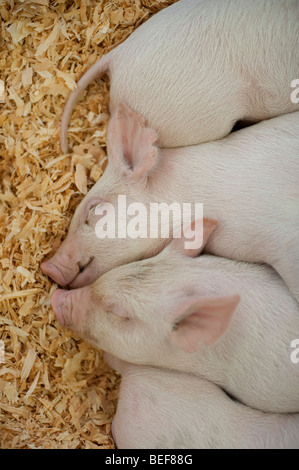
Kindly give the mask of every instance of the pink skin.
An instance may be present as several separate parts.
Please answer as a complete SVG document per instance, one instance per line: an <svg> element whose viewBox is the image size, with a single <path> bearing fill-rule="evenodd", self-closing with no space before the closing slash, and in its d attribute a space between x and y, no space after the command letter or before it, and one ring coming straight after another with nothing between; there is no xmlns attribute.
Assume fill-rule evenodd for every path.
<svg viewBox="0 0 299 470"><path fill-rule="evenodd" d="M236 121L242 120L256 122L299 109L299 104L291 103L291 81L297 78L299 58L298 43L298 0L252 0L248 2L237 0L215 1L181 0L153 16L134 31L124 42L102 57L81 77L68 99L63 114L61 126L61 146L64 153L68 149L67 130L72 111L83 90L94 80L107 72L110 78L110 111L112 115L118 104L123 100L134 110L145 117L150 126L159 132L159 145L164 148L188 146L219 139L229 134Z"/></svg>
<svg viewBox="0 0 299 470"><path fill-rule="evenodd" d="M84 328L84 324L88 317L89 306L92 306L92 286L87 286L74 289L70 291L61 289L55 290L51 298L52 307L57 319L62 326L74 328L79 331ZM173 239L171 243L172 249L182 253L186 256L193 257L201 253L204 246L211 235L215 230L217 226L217 221L213 219L206 219L192 222L190 230L202 230L203 236L203 245L197 249L187 249L183 248L181 239ZM228 299L228 303L225 298L221 304L216 300L216 309L218 319L219 317L219 311L222 311L222 319L218 326L218 336L226 329L236 306L239 302L239 296L234 296ZM187 310L198 303L201 304L203 300L189 297L183 303L180 307L182 311ZM206 322L211 318L212 329L210 335L215 337L215 330L212 328L217 324L213 320L213 312L211 311L204 320ZM126 318L126 314L123 311L121 305L118 305L117 315ZM43 263L43 271L46 267L48 273L51 269L52 264L49 260L48 262ZM182 348L185 348L183 335L176 335L178 342L182 344ZM195 316L190 316L191 323L196 322ZM187 228L185 227L184 235L189 237ZM96 301L101 292L96 291ZM56 274L54 264L52 272ZM61 277L62 282L65 283L65 278Z"/></svg>
<svg viewBox="0 0 299 470"><path fill-rule="evenodd" d="M59 285L63 287L69 286L73 288L90 284L93 280L92 267L92 260L84 266L84 269L82 273L80 273L80 267L78 262L76 267L76 265L72 264L63 266L61 261L61 256L57 252L51 259L42 263L41 266L42 271L55 281ZM60 269L62 264L64 270ZM56 262L57 257L60 261ZM75 280L76 278L76 282L71 282ZM92 269L87 269L90 267Z"/></svg>
<svg viewBox="0 0 299 470"><path fill-rule="evenodd" d="M188 448L207 449L213 448L222 449L298 449L299 443L299 414L279 414L263 413L245 406L231 399L216 385L193 375L144 366L125 363L110 355L105 354L104 358L109 365L120 373L122 377L117 408L112 425L112 433L118 449Z"/></svg>
<svg viewBox="0 0 299 470"><path fill-rule="evenodd" d="M68 236L68 242L63 244L57 251L51 259L41 263L41 267L42 271L55 281L59 285L63 287L71 286L69 287L77 287L72 285L72 282L76 277L82 285L89 285L93 280L92 257L81 255L81 251L78 244L73 240L70 241Z"/></svg>
<svg viewBox="0 0 299 470"><path fill-rule="evenodd" d="M82 285L86 285L93 281L92 274L93 271L91 266L93 259L91 255L82 253L80 245L74 236L70 236L68 235L66 239L53 256L48 260L41 263L41 267L42 271L55 281L59 285L63 287L70 285L75 278L82 280ZM78 224L82 225L91 206L100 202L99 198L90 198L83 210L78 219ZM86 269L84 268L91 268L92 269Z"/></svg>
<svg viewBox="0 0 299 470"><path fill-rule="evenodd" d="M72 305L72 295L70 295L69 291L63 290L58 288L53 294L51 299L52 307L55 313L57 319L62 326L66 327L69 321L67 316L69 312L73 310Z"/></svg>
<svg viewBox="0 0 299 470"><path fill-rule="evenodd" d="M141 253L136 253L136 247L137 240L131 240L131 245L128 249L127 243L128 239L117 239L117 252L114 246L114 240L108 239L102 241L97 238L94 230L95 222L99 217L94 215L90 216L90 211L98 204L105 202L113 202L112 198L117 198L118 193L123 194L123 177L129 179L134 189L142 189L145 173L150 170L157 156L158 150L155 144L158 136L153 129L146 127L145 120L142 116L135 113L123 103L118 108L117 112L110 121L108 135L108 143L110 159L107 170L101 179L102 192L98 193L96 184L80 204L72 220L67 237L51 259L40 264L42 271L50 277L58 284L63 287L69 286L75 288L90 284L106 271L116 266L140 257L149 257L159 252L166 242L159 246L152 246L152 240L142 240ZM126 155L125 168L123 165L122 154ZM113 194L110 193L113 186ZM87 228L89 218L91 219ZM83 268L83 273L79 271Z"/></svg>
<svg viewBox="0 0 299 470"><path fill-rule="evenodd" d="M245 165L234 174L234 163L225 176L227 181L222 180L220 171L222 163L216 154L221 154L225 162L230 158L230 140L224 140L222 149L211 148L207 159L214 164L208 179L203 163L206 149L196 152L187 172L190 145L219 141L230 133L237 120L245 120L252 123L299 110L299 104L291 101L291 83L298 74L298 0L252 0L248 2L237 0L216 1L182 0L155 15L143 24L125 41L96 62L80 79L77 88L71 93L64 110L61 127L62 150L67 151L67 129L73 108L82 91L94 80L106 72L110 75L110 104L111 122L119 112L119 107L124 101L134 112L138 122L143 126L143 115L149 127L157 131L157 144L160 148L158 162L151 161L152 154L147 154L150 171L146 174L146 166L140 165L140 148L135 125L127 128L125 133L114 121L107 136L109 163L105 173L77 209L70 227L69 235L56 255L42 266L43 271L62 286L78 287L95 281L100 275L116 266L152 256L163 248L160 239L155 246L139 240L110 243L100 243L84 225L87 216L86 208L97 195L113 203L117 194L128 194L132 200L148 203L150 187L154 187L153 196L168 203L166 190L172 189L171 197L191 202L190 195L206 181L208 187L202 190L208 201L197 192L196 199L207 206L215 200L218 208L223 201L215 196L215 192L224 186L225 200L236 200L243 191L256 186L256 174L246 183L242 178L254 168L259 168L258 174L263 174L258 165L259 152L274 139L270 136L259 146L250 151L250 144L256 137L249 132L247 146L240 148L240 155L235 155L236 162L242 160L242 154L250 161L251 169ZM224 240L227 220L222 220L223 214L228 212L228 208L217 213L212 208L206 215L222 221L212 247L208 247L210 253L234 259L272 263L273 252L265 259L255 252L256 244L247 250L255 255L251 260L235 238L231 228L227 234L228 248L221 245ZM287 225L291 260L286 259L285 253L273 255L278 264L274 267L287 282L293 291L299 287L292 273L286 272L291 264L299 266L299 258L294 253L298 240ZM271 246L271 240L266 239L263 232L252 236L263 243L262 251ZM273 165L280 180L286 169L273 160ZM241 214L233 213L234 220L231 225L240 226L239 217L245 215L242 207ZM181 188L183 181L188 181L183 193L172 194L174 187ZM279 158L284 164L286 146L282 141ZM202 181L193 179L193 172L202 169ZM276 246L283 246L281 238L274 236ZM253 220L244 220L244 226L253 227ZM268 151L266 160L272 159L272 151ZM268 232L275 233L278 227L271 228ZM218 179L217 184L210 177L215 175ZM132 159L131 144L136 152ZM242 200L243 207L247 207L248 201ZM265 215L272 208L266 206ZM269 219L263 224L270 227ZM240 188L235 187L240 178ZM121 143L120 134L126 139ZM80 274L80 267L87 267ZM259 199L256 207L262 207ZM281 141L286 133L283 129ZM143 171L142 178L136 178ZM155 131L148 132L151 137ZM71 246L75 241L77 248Z"/></svg>
<svg viewBox="0 0 299 470"><path fill-rule="evenodd" d="M80 329L80 324L86 321L87 310L83 306L87 305L91 301L89 289L78 289L73 291L69 291L61 289L57 289L52 295L51 301L53 310L54 310L56 317L60 324L64 327L70 327L75 323Z"/></svg>
<svg viewBox="0 0 299 470"><path fill-rule="evenodd" d="M295 413L299 411L299 369L292 362L290 345L299 326L298 305L283 281L271 267L252 263L243 263L209 255L198 256L215 231L215 221L204 219L203 246L196 250L185 249L185 238L172 240L157 256L117 267L106 273L91 285L66 292L58 290L53 294L52 305L58 320L95 346L127 362L175 370L199 376L218 385L242 403L264 412Z"/></svg>
<svg viewBox="0 0 299 470"><path fill-rule="evenodd" d="M297 112L275 118L236 132L221 140L190 147L175 149L159 149L156 145L157 133L146 125L145 119L122 102L110 120L107 137L109 162L104 174L76 209L66 238L54 256L42 265L42 270L61 286L75 288L90 284L106 272L118 266L156 256L170 240L159 238L97 238L95 229L100 216L95 214L95 207L102 203L110 203L117 212L119 195L126 195L127 207L133 202L141 202L148 211L152 202L170 204L174 202L203 203L205 216L219 220L219 226L209 241L206 248L207 253L235 260L270 264L275 268L299 302L299 218L298 205L299 201L298 170L299 140L297 130L299 123L299 113Z"/></svg>
<svg viewBox="0 0 299 470"><path fill-rule="evenodd" d="M55 282L61 286L66 287L78 274L80 270L79 252L79 248L77 244L72 240L68 245L68 250L59 248L55 254L51 259L46 261L41 264L41 270L45 273L50 277L55 280Z"/></svg>
<svg viewBox="0 0 299 470"><path fill-rule="evenodd" d="M63 287L65 287L69 284L69 280L66 276L66 273L61 270L58 266L60 266L53 260L51 261L46 261L41 264L41 268L44 273L45 273L51 278L58 284ZM73 273L73 269L72 268L72 273ZM72 275L73 278L73 274Z"/></svg>

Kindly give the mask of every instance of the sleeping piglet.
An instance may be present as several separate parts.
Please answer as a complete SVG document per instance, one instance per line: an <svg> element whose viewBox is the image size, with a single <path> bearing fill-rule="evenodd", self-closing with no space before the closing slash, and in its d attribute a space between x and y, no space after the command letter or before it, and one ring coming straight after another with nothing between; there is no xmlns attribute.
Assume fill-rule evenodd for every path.
<svg viewBox="0 0 299 470"><path fill-rule="evenodd" d="M185 243L191 235L186 227L182 238L174 238L164 250L155 257L115 268L102 276L92 285L68 291L59 289L52 294L52 305L58 321L63 325L72 329L95 346L127 362L161 367L198 375L218 385L244 404L264 412L299 412L299 366L291 361L291 342L299 335L299 307L285 284L273 269L265 265L250 264L207 255L196 257L202 249L185 249ZM203 247L214 229L216 222L205 218L203 225Z"/></svg>
<svg viewBox="0 0 299 470"><path fill-rule="evenodd" d="M97 61L80 79L77 87L70 95L63 113L61 128L61 145L63 152L67 151L67 128L73 108L79 96L89 83L106 72L110 78L110 113L115 112L118 102L125 101L133 109L145 117L150 125L158 131L160 147L174 147L185 146L218 139L228 135L236 122L240 120L255 122L286 113L299 110L299 103L290 99L294 80L298 79L299 51L299 4L297 0L181 0L152 17L138 28L121 44Z"/></svg>
<svg viewBox="0 0 299 470"><path fill-rule="evenodd" d="M189 374L163 370L156 368L130 364L118 360L110 355L106 356L107 363L122 374L117 410L112 425L112 433L118 449L225 449L299 449L299 414L266 414L249 408L229 398L221 388L211 382Z"/></svg>
<svg viewBox="0 0 299 470"><path fill-rule="evenodd" d="M299 302L299 112L283 115L235 132L221 140L192 146L173 149L158 149L155 143L158 136L154 130L146 126L144 118L122 103L111 118L108 135L109 162L104 174L78 206L71 223L67 237L53 257L41 265L42 270L62 286L80 287L91 283L102 274L116 266L156 255L171 238L172 220L170 216L169 238L159 230L155 237L151 236L149 219L140 223L147 231L145 238L118 235L99 239L97 229L101 217L95 212L108 204L114 208L117 221L127 214L119 205L119 194L126 197L127 213L132 203L141 202L149 215L153 204L166 203L169 207L174 202L191 204L192 219L199 218L203 214L194 214L197 203L203 203L204 216L218 220L218 227L206 246L206 252L235 260L268 263L276 269ZM128 223L133 219L128 215Z"/></svg>

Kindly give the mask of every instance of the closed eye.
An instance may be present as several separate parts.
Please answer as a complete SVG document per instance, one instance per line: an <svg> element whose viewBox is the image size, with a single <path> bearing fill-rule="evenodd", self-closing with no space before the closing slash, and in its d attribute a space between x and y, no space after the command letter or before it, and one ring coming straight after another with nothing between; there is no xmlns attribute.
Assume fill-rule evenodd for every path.
<svg viewBox="0 0 299 470"><path fill-rule="evenodd" d="M85 222L85 224L89 225L90 226L94 226L98 219L99 219L100 215L96 214L96 209L100 206L105 204L104 201L103 203L99 203L90 208L87 215Z"/></svg>
<svg viewBox="0 0 299 470"><path fill-rule="evenodd" d="M95 212L97 207L98 206L105 203L105 202L102 198L98 197L91 197L85 204L80 219L81 219L81 223L84 224L88 225L93 222L93 220L96 216Z"/></svg>

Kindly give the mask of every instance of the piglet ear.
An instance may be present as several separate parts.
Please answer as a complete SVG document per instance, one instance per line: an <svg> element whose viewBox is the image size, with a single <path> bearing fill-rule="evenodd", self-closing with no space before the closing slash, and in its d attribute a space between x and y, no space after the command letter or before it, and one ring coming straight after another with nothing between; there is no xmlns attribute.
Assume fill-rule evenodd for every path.
<svg viewBox="0 0 299 470"><path fill-rule="evenodd" d="M214 219L207 218L203 218L192 221L191 225L184 226L183 229L182 234L180 238L173 238L169 245L169 249L179 252L189 257L195 257L199 255L203 250L209 238L219 223ZM194 239L191 243L191 239Z"/></svg>
<svg viewBox="0 0 299 470"><path fill-rule="evenodd" d="M174 314L176 318L171 335L171 341L184 351L191 353L197 352L201 344L211 345L224 333L228 326L232 316L240 300L239 294L234 296L218 298L186 298L178 307Z"/></svg>
<svg viewBox="0 0 299 470"><path fill-rule="evenodd" d="M157 140L157 134L153 129L146 127L145 120L141 115L131 110L126 103L122 102L118 104L115 112L111 117L108 129L107 141L109 158L112 159L122 173L124 172L129 176L137 178L145 174L152 169L156 161L157 155L157 147L153 145Z"/></svg>

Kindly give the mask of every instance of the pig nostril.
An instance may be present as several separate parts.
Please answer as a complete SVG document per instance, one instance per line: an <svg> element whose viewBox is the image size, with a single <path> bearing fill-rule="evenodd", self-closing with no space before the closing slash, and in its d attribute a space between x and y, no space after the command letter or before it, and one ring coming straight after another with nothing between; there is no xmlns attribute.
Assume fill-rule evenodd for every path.
<svg viewBox="0 0 299 470"><path fill-rule="evenodd" d="M91 257L87 263L83 265L79 263L78 264L79 269L79 273L82 273L85 269L85 268L89 266L89 264L93 261L94 257Z"/></svg>
<svg viewBox="0 0 299 470"><path fill-rule="evenodd" d="M79 269L79 273L83 272L84 268L85 270L85 265L82 265L78 264Z"/></svg>
<svg viewBox="0 0 299 470"><path fill-rule="evenodd" d="M90 276L93 270L93 269L89 267L92 266L92 263L95 258L93 255L89 260L88 263L83 266L82 265L78 263L78 265L79 271L74 279L69 283L69 287L72 289L86 285L85 282L90 279ZM86 280L84 281L83 281L83 285L81 280Z"/></svg>

